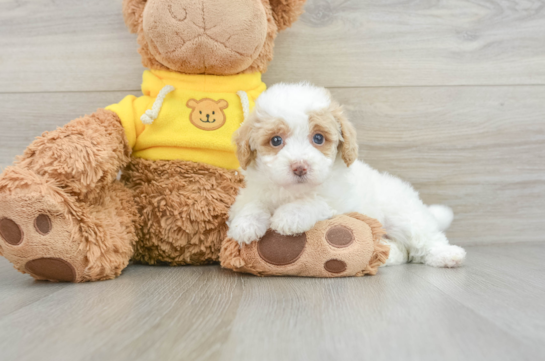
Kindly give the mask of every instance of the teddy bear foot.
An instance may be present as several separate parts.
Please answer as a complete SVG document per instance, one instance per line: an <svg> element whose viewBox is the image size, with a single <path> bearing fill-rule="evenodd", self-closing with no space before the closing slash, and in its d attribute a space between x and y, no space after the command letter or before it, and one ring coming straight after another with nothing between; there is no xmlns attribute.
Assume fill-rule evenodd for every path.
<svg viewBox="0 0 545 361"><path fill-rule="evenodd" d="M58 282L79 282L85 268L85 256L77 243L71 242L71 235L73 228L70 221L65 214L66 209L51 195L34 185L9 192L4 191L0 192L0 251L20 272L29 274L37 280L46 280Z"/></svg>
<svg viewBox="0 0 545 361"><path fill-rule="evenodd" d="M37 280L45 280L55 282L80 282L113 278L121 272L118 265L113 261L105 266L93 263L100 271L89 272L91 261L100 258L101 254L99 240L103 240L106 233L113 233L106 222L84 208L74 197L67 194L52 182L24 169L10 167L0 176L0 254L9 260L18 271L29 274ZM125 268L132 254L132 244L126 246L112 247L118 258L123 258ZM105 209L104 215L110 218L112 223L116 221L112 216L112 209ZM97 240L93 244L86 241L90 236ZM103 244L101 248L108 249ZM115 260L111 255L109 260ZM86 227L83 223L89 223Z"/></svg>
<svg viewBox="0 0 545 361"><path fill-rule="evenodd" d="M220 258L222 266L238 272L244 272L262 276L273 276L336 277L359 276L376 273L379 266L385 262L388 257L389 247L380 240L384 232L380 223L375 220L355 213L338 216L330 220L318 222L314 228L302 235L296 236L283 236L271 230L259 241L240 247L236 241L228 239L223 242Z"/></svg>

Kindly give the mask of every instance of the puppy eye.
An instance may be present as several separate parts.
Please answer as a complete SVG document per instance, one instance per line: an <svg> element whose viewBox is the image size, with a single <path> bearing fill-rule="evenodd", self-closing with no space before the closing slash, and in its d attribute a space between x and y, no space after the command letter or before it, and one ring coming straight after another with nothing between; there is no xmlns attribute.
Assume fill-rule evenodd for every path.
<svg viewBox="0 0 545 361"><path fill-rule="evenodd" d="M202 111L199 111L200 114L202 114Z"/></svg>
<svg viewBox="0 0 545 361"><path fill-rule="evenodd" d="M283 139L279 136L274 136L271 140L270 142L271 146L276 147L278 147L282 145L283 143Z"/></svg>
<svg viewBox="0 0 545 361"><path fill-rule="evenodd" d="M322 145L324 143L324 139L325 140L323 135L319 133L316 133L313 138L313 142L318 145Z"/></svg>
<svg viewBox="0 0 545 361"><path fill-rule="evenodd" d="M215 115L215 111L213 111L212 114Z"/></svg>

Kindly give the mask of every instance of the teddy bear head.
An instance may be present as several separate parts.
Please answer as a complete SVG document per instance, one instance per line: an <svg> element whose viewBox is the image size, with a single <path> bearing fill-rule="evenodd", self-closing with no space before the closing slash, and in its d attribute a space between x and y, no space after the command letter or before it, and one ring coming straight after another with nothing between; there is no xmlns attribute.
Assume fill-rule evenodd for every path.
<svg viewBox="0 0 545 361"><path fill-rule="evenodd" d="M269 61L272 60L274 40L278 32L290 26L302 12L305 0L123 0L123 10L125 21L131 32L138 34L139 49L144 66L153 69L174 71L189 74L231 75L244 73L265 72Z"/></svg>

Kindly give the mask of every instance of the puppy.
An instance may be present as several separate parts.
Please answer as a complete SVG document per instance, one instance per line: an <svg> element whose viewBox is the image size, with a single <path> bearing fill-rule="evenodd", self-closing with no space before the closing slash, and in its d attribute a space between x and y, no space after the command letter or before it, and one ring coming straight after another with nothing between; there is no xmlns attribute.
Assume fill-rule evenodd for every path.
<svg viewBox="0 0 545 361"><path fill-rule="evenodd" d="M237 155L245 176L246 187L241 189L230 211L228 236L242 244L260 239L270 228L283 235L293 235L308 231L319 221L328 219L337 214L356 212L375 218L381 222L387 232L386 241L391 248L387 265L415 262L437 267L455 267L463 263L466 253L461 247L450 245L443 231L447 229L454 217L450 208L438 205L426 206L411 185L386 173L380 173L358 159L358 147L355 128L344 116L341 106L332 100L328 90L305 83L297 84L279 84L272 87L260 96L252 113L233 137L237 147Z"/></svg>

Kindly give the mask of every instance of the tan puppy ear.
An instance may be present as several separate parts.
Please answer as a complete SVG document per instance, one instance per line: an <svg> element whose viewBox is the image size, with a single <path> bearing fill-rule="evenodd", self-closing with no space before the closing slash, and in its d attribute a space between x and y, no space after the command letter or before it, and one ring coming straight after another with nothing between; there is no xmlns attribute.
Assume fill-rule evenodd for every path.
<svg viewBox="0 0 545 361"><path fill-rule="evenodd" d="M304 5L307 0L270 0L270 4L273 12L273 16L278 27L279 31L283 30L291 26L298 18L303 12Z"/></svg>
<svg viewBox="0 0 545 361"><path fill-rule="evenodd" d="M140 25L142 22L142 16L147 0L123 0L122 11L123 9L123 14L125 22L131 33L137 33Z"/></svg>
<svg viewBox="0 0 545 361"><path fill-rule="evenodd" d="M256 151L251 149L251 135L255 121L254 115L253 114L245 120L242 124L240 128L235 132L233 139L236 145L236 151L237 157L242 169L246 170L249 165L256 157Z"/></svg>
<svg viewBox="0 0 545 361"><path fill-rule="evenodd" d="M335 102L332 102L331 109L332 114L340 125L341 133L342 138L339 144L339 151L341 152L342 158L346 165L349 166L357 160L358 156L358 149L357 134L355 129L353 125L348 120L344 115L342 106Z"/></svg>
<svg viewBox="0 0 545 361"><path fill-rule="evenodd" d="M225 100L222 99L217 102L218 106L220 109L224 109L228 108L228 102Z"/></svg>

